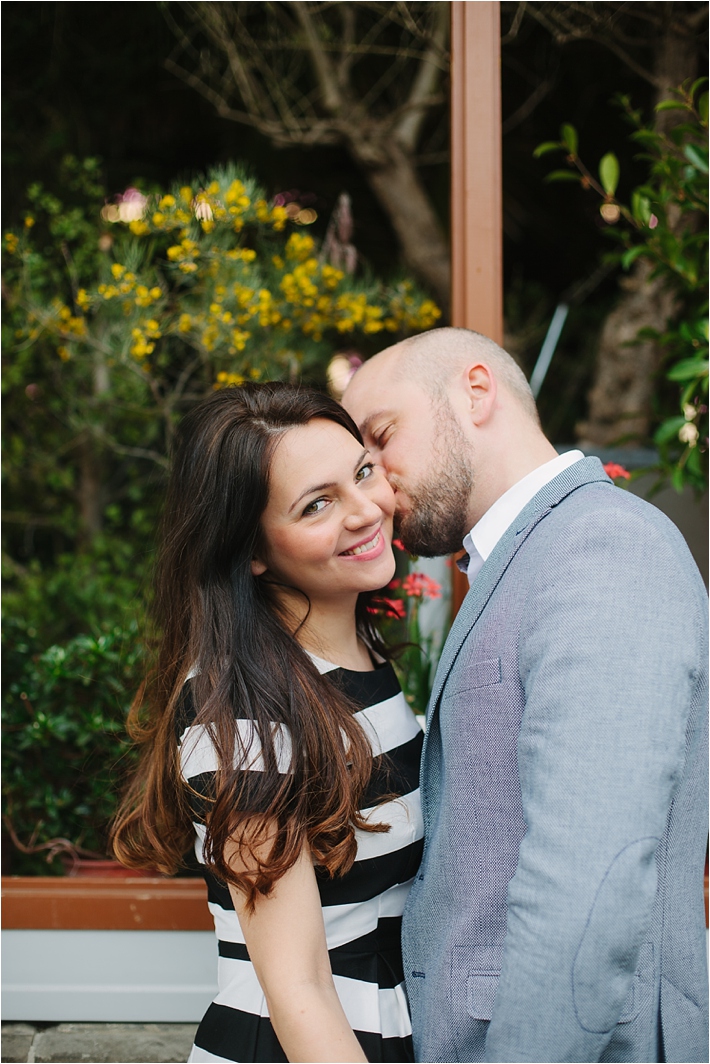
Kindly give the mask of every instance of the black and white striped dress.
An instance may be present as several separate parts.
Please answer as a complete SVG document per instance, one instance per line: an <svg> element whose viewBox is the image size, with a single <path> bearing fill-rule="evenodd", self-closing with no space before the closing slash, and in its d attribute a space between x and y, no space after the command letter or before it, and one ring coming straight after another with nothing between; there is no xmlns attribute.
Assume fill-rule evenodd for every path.
<svg viewBox="0 0 710 1064"><path fill-rule="evenodd" d="M360 709L356 714L372 744L374 766L362 814L391 825L388 833L357 832L357 859L349 873L333 880L316 868L334 983L347 1018L370 1062L413 1062L410 1020L404 986L400 941L401 919L405 901L421 857L423 833L419 786L419 765L423 736L421 728L405 700L392 667L385 663L369 673L345 670L312 656L315 663ZM210 909L213 914L218 943L218 993L199 1026L189 1062L281 1062L287 1060L273 1030L264 995L249 957L227 886L205 871ZM194 708L188 696L180 741L182 775L196 791L206 791L217 764L210 736L194 723ZM237 720L241 737L256 740L251 720ZM198 860L202 858L203 825L196 823ZM258 770L260 754L251 747L249 769ZM283 736L284 771L288 771L288 736ZM384 795L399 795L378 806Z"/></svg>

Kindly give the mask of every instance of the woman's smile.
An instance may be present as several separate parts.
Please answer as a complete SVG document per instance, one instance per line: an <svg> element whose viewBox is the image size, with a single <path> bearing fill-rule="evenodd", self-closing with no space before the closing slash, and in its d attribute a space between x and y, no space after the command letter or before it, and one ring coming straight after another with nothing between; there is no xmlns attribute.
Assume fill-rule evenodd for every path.
<svg viewBox="0 0 710 1064"><path fill-rule="evenodd" d="M385 548L386 544L380 528L377 532L365 541L357 544L353 547L339 553L341 557L348 557L356 558L360 560L372 560L377 557L379 557Z"/></svg>

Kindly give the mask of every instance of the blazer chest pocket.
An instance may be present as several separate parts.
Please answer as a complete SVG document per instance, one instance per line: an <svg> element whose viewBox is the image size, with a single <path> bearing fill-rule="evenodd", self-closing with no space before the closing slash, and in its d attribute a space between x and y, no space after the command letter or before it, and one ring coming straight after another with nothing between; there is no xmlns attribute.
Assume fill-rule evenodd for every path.
<svg viewBox="0 0 710 1064"><path fill-rule="evenodd" d="M454 693L462 692L500 684L502 680L501 659L498 657L488 659L472 661L465 665L456 677L453 685Z"/></svg>

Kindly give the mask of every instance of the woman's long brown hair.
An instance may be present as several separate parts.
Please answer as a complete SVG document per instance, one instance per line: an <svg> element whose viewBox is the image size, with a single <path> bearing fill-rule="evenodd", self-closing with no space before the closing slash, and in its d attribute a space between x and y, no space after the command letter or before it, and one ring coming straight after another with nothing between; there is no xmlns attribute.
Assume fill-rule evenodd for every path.
<svg viewBox="0 0 710 1064"><path fill-rule="evenodd" d="M270 584L251 575L251 562L260 541L260 519L268 499L269 468L275 444L288 429L320 417L338 423L362 443L358 429L343 408L323 394L276 382L220 390L189 412L179 426L162 525L161 546L156 572L153 620L160 635L156 663L133 703L128 722L129 735L143 748L138 769L127 790L112 828L113 853L128 867L150 867L171 875L181 865L193 835L190 791L181 775L179 760L180 707L187 678L197 712L194 724L208 729L218 755L219 767L207 805L204 856L208 869L243 892L250 908L295 862L306 844L316 862L334 876L350 869L357 851L354 830L381 831L386 827L365 822L358 810L372 770L372 749L349 704L328 679L320 675L282 619ZM252 719L263 757L263 771L244 771L240 766L250 761L235 724L235 718ZM368 617L368 596L360 596L356 612L359 633L377 653L388 656ZM285 725L291 740L291 770L279 772L276 725ZM235 872L224 855L228 842L235 842L252 870Z"/></svg>

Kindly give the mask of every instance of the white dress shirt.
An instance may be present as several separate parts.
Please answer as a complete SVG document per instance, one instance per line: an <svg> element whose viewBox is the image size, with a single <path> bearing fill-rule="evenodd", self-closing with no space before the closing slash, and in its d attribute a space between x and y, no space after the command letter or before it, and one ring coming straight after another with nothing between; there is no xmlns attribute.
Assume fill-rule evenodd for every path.
<svg viewBox="0 0 710 1064"><path fill-rule="evenodd" d="M532 471L511 487L489 508L463 540L463 545L468 554L468 560L461 558L458 566L466 572L470 587L485 562L505 532L531 499L548 483L564 470L586 456L579 450L572 450L556 457Z"/></svg>

